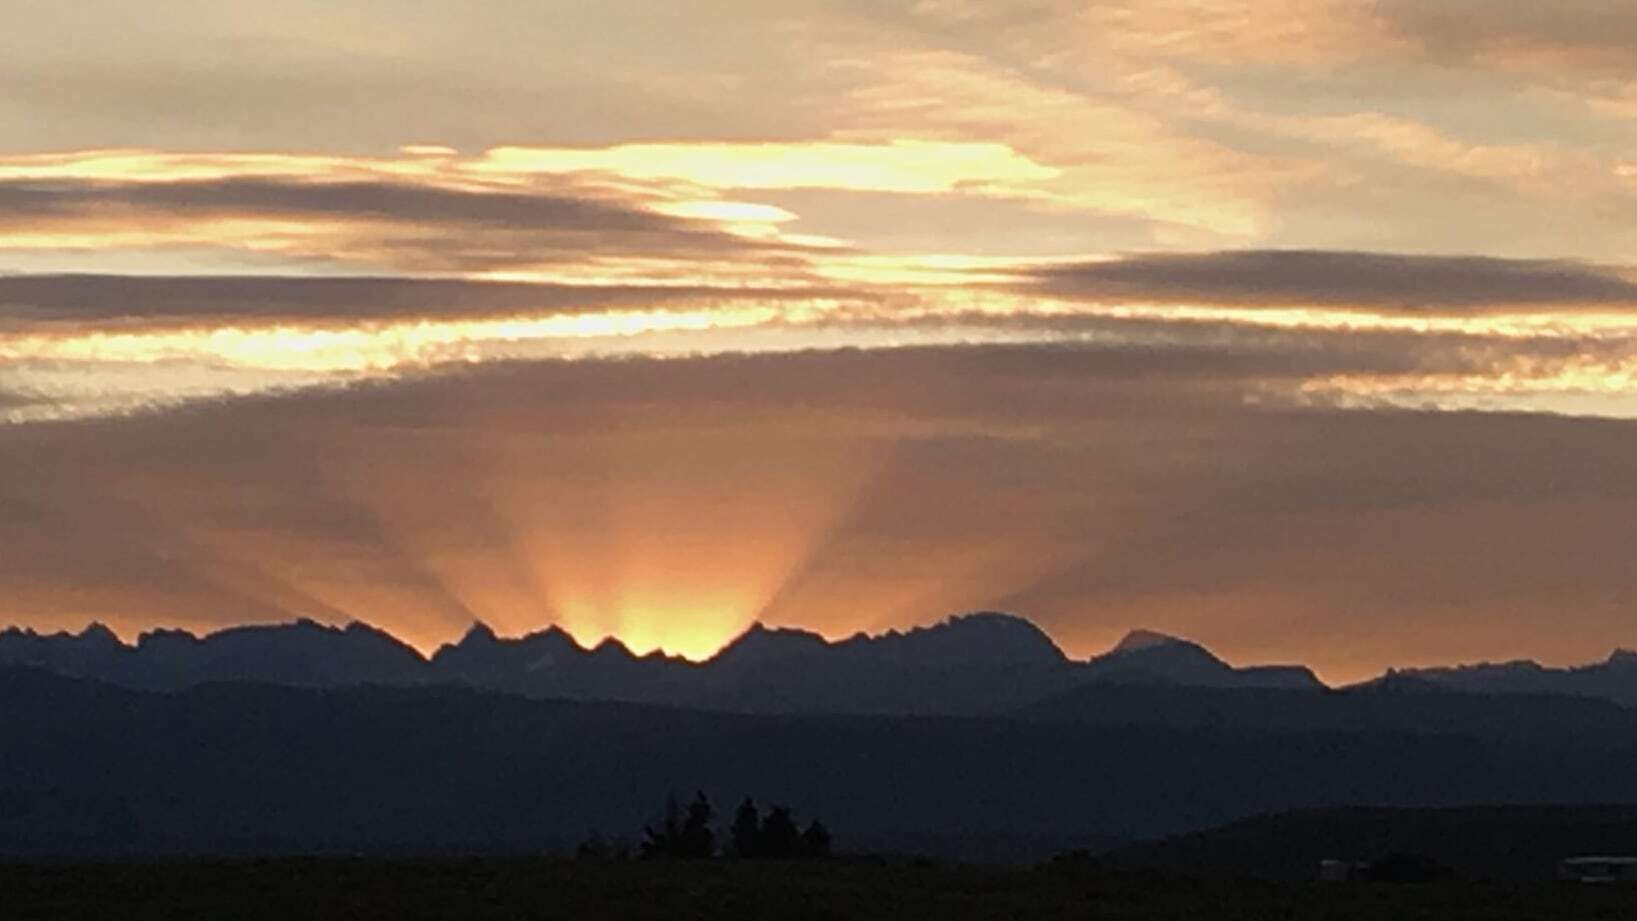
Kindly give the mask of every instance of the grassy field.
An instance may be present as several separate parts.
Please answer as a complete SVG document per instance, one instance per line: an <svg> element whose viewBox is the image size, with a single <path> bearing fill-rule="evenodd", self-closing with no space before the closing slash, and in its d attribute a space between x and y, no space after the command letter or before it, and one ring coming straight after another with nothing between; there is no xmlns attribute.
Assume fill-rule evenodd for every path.
<svg viewBox="0 0 1637 921"><path fill-rule="evenodd" d="M783 919L1170 919L1396 919L1530 919L1629 919L1637 917L1637 888L1554 884L1511 886L1460 883L1427 885L1207 882L1107 873L1091 867L981 868L928 864L587 863L562 860L410 860L292 859L259 861L98 864L0 864L0 915L8 919L356 919Z"/></svg>

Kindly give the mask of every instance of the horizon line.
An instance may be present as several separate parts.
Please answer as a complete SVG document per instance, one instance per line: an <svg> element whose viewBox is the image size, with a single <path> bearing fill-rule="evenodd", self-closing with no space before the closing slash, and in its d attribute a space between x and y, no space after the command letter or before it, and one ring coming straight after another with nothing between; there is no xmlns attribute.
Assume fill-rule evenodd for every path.
<svg viewBox="0 0 1637 921"><path fill-rule="evenodd" d="M1632 648L1617 643L1604 658L1560 664L1549 663L1535 658L1483 659L1424 664L1384 666L1370 678L1330 683L1316 668L1304 662L1259 662L1241 665L1228 662L1202 642L1184 636L1144 627L1129 627L1118 642L1103 651L1082 657L1071 656L1045 627L1025 615L993 609L977 609L946 615L935 621L901 628L890 627L875 633L860 629L837 637L808 627L771 624L754 619L705 657L694 658L658 647L640 653L614 632L589 643L559 621L519 633L501 634L481 618L476 618L454 639L440 642L429 652L386 628L357 617L338 622L304 615L278 621L253 621L222 626L196 633L187 627L158 625L141 631L129 639L100 619L90 619L78 633L65 628L45 632L19 622L0 628L0 636L16 633L44 639L55 637L80 638L102 629L124 647L135 651L147 637L163 634L182 634L199 642L233 631L309 626L338 634L357 627L380 634L414 653L421 661L430 664L441 651L459 646L471 634L482 629L499 642L519 642L558 632L583 653L591 653L613 644L635 659L659 659L699 666L709 665L740 640L757 631L796 633L817 638L828 648L861 638L872 641L944 628L972 618L997 617L1019 622L1038 632L1069 664L1084 664L1118 652L1123 640L1135 634L1152 634L1166 640L1196 646L1235 669L1291 667L1307 669L1327 689L1341 689L1401 673L1433 670L1528 664L1547 669L1567 670L1604 664L1623 655L1637 655Z"/></svg>

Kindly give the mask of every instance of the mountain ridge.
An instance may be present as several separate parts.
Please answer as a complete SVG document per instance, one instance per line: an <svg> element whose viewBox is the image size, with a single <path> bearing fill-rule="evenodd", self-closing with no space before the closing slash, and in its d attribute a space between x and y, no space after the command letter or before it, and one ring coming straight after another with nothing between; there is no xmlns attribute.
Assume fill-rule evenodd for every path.
<svg viewBox="0 0 1637 921"><path fill-rule="evenodd" d="M1626 648L1616 648L1605 660L1566 667L1547 666L1531 659L1516 659L1503 662L1483 662L1433 667L1391 669L1363 685L1417 682L1470 693L1507 694L1553 693L1567 696L1607 698L1629 706L1637 706L1637 654Z"/></svg>
<svg viewBox="0 0 1637 921"><path fill-rule="evenodd" d="M104 626L46 635L14 627L0 633L0 665L24 665L141 689L174 690L214 681L255 681L304 687L459 685L532 697L675 704L730 711L892 713L970 715L1003 713L1087 682L1145 682L1223 687L1267 685L1266 669L1236 669L1197 645L1177 638L1120 653L1112 666L1102 656L1071 660L1039 626L1025 618L994 610L948 617L933 624L830 640L809 630L753 623L706 661L695 662L657 652L639 656L614 637L587 646L557 624L518 637L502 637L486 624L474 622L459 639L424 655L383 630L358 621L339 628L303 618L291 623L236 626L198 636L184 630L153 629L126 645ZM1280 686L1323 687L1309 671L1283 681Z"/></svg>
<svg viewBox="0 0 1637 921"><path fill-rule="evenodd" d="M0 632L0 665L26 665L136 688L177 689L209 682L242 680L311 687L453 684L536 697L670 703L735 711L990 714L1006 712L1091 684L1326 691L1327 685L1302 665L1231 665L1197 642L1148 628L1133 629L1105 653L1073 660L1037 625L1020 615L980 610L917 627L831 640L803 628L752 623L710 658L697 662L656 651L640 656L612 636L587 646L556 623L520 636L504 637L477 621L459 638L425 655L385 630L358 620L339 627L304 618L286 623L239 625L200 635L181 629L154 628L127 644L105 625L94 621L78 634L11 627ZM1527 660L1433 668L1393 669L1357 687L1601 698L1637 706L1637 653L1621 647L1601 662L1559 669Z"/></svg>

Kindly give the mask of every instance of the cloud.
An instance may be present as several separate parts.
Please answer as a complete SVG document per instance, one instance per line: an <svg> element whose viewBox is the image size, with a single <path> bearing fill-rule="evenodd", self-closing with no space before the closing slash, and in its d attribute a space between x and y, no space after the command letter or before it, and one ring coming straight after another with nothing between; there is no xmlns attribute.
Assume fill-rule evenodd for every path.
<svg viewBox="0 0 1637 921"><path fill-rule="evenodd" d="M1566 0L1546 6L1527 4L1495 4L1474 0L1443 0L1437 3L1418 3L1411 0L1388 0L1374 7L1388 27L1435 59L1454 64L1480 62L1577 68L1627 76L1637 61L1637 12L1626 5L1595 0Z"/></svg>
<svg viewBox="0 0 1637 921"><path fill-rule="evenodd" d="M831 288L782 288L555 284L393 276L143 276L81 274L77 275L0 275L0 315L14 324L44 322L85 324L124 320L242 323L254 321L304 320L337 324L360 320L508 316L632 309L665 309L734 302L789 302L826 297L869 300L869 292Z"/></svg>
<svg viewBox="0 0 1637 921"><path fill-rule="evenodd" d="M1059 173L995 141L896 140L646 144L591 148L498 148L470 157L419 144L393 157L122 151L0 157L0 251L24 267L68 252L110 254L145 252L161 266L149 273L173 272L198 250L239 258L238 268L266 270L270 261L304 273L326 265L404 274L453 273L563 281L762 285L811 284L826 266L845 261L856 250L824 230L847 222L794 226L802 216L766 200L773 193L821 191L859 196L854 206L879 212L905 197L944 201L987 200L1026 218L1035 202L1064 207L1042 184Z"/></svg>
<svg viewBox="0 0 1637 921"><path fill-rule="evenodd" d="M0 185L0 216L32 220L73 217L124 210L153 215L183 215L286 216L313 219L370 219L397 222L449 223L531 230L601 233L687 233L695 229L688 224L639 208L610 201L552 195L460 190L379 182L294 182L255 178L229 178L213 180L123 184L101 182L35 181Z"/></svg>
<svg viewBox="0 0 1637 921"><path fill-rule="evenodd" d="M103 616L125 632L166 622L205 626L284 616L365 617L428 646L457 634L474 614L510 632L564 619L581 636L620 632L638 644L719 642L755 615L835 634L933 620L956 610L1005 604L1040 620L1079 655L1095 651L1137 622L1198 636L1237 660L1310 659L1338 679L1403 661L1536 654L1562 661L1597 657L1621 639L1636 581L1610 548L1636 538L1637 480L1628 465L1606 463L1637 449L1629 424L1532 416L1343 411L1246 403L1291 357L1271 344L1229 356L1200 348L998 347L520 364L132 418L0 428L0 496L30 510L0 523L0 617L52 628ZM1331 367L1370 363L1339 350Z"/></svg>
<svg viewBox="0 0 1637 921"><path fill-rule="evenodd" d="M1637 307L1637 284L1626 270L1562 260L1529 260L1352 252L1277 250L1186 254L1172 253L1143 254L1095 262L1050 266L1033 273L1038 289L1058 295L1116 302L1196 303L1256 307L1319 306L1394 311L1503 311L1520 309L1623 310Z"/></svg>
<svg viewBox="0 0 1637 921"><path fill-rule="evenodd" d="M987 191L1029 184L1053 178L1059 171L1035 162L999 142L903 139L872 143L825 141L798 142L630 144L598 149L503 147L492 149L471 166L472 172L512 175L606 173L642 180L674 180L717 189L786 189L823 188L856 191L932 193L962 190Z"/></svg>
<svg viewBox="0 0 1637 921"><path fill-rule="evenodd" d="M514 631L558 616L644 644L696 647L758 613L837 631L935 618L960 608L1013 603L1088 652L1137 622L1196 634L1238 658L1314 658L1342 670L1415 656L1597 655L1629 624L1631 575L1609 548L1632 544L1631 427L1584 417L1637 417L1637 337L1632 252L1632 13L1616 4L1575 1L1546 8L1471 2L925 0L879 3L530 5L498 0L440 9L385 0L258 9L192 0L164 22L126 2L30 5L0 38L0 169L0 401L0 614L70 625L99 613L133 624L358 613L439 641L476 613Z"/></svg>
<svg viewBox="0 0 1637 921"><path fill-rule="evenodd" d="M481 271L597 260L611 263L630 258L681 261L780 249L775 241L756 242L725 232L718 224L663 215L637 201L619 201L603 196L443 188L399 181L306 181L253 177L127 182L70 179L9 181L0 185L0 227L8 231L0 246L12 250L65 248L118 250L133 247L217 246L420 271Z"/></svg>
<svg viewBox="0 0 1637 921"><path fill-rule="evenodd" d="M28 397L26 405L6 407L5 419L19 421L137 411L290 388L341 386L367 378L415 375L452 365L580 358L782 353L835 348L881 349L959 344L1094 344L1119 350L1189 356L1194 366L1259 368L1262 398L1285 402L1544 411L1624 417L1637 414L1637 288L1625 269L1577 262L1310 251L1136 254L1097 261L984 260L931 262L915 276L912 262L850 255L835 265L813 264L814 275L857 273L849 285L579 285L390 277L198 277L0 276L0 389Z"/></svg>
<svg viewBox="0 0 1637 921"><path fill-rule="evenodd" d="M1275 64L1322 70L1344 66L1361 58L1392 51L1393 37L1381 28L1372 5L1334 0L1134 0L1073 5L1084 28L1098 30L1112 46L1127 54L1176 59L1218 66L1263 67Z"/></svg>
<svg viewBox="0 0 1637 921"><path fill-rule="evenodd" d="M740 182L761 191L811 184L945 196L1024 196L1074 214L1151 222L1146 239L1084 243L1093 252L1136 245L1194 248L1234 245L1417 249L1621 258L1633 242L1628 183L1615 175L1631 145L1630 14L1619 5L1583 0L1536 9L1521 4L1244 0L1061 2L784 4L775 9L729 0L663 13L622 0L591 11L531 11L500 1L455 14L382 2L251 17L189 3L188 29L154 28L115 3L97 3L95 15L31 8L0 41L0 82L26 88L0 101L0 136L16 152L147 144L194 150L301 150L359 165L363 152L415 147L417 158L485 165L487 149L550 171L653 174L719 191ZM951 253L995 235L956 225L935 248Z"/></svg>

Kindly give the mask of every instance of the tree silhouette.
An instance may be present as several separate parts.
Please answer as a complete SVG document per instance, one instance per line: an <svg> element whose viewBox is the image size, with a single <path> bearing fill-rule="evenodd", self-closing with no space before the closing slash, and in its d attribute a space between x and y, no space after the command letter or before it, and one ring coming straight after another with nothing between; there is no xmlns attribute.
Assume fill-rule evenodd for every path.
<svg viewBox="0 0 1637 921"><path fill-rule="evenodd" d="M707 797L702 791L697 793L684 814L674 794L667 796L664 814L659 824L644 826L645 837L640 850L644 859L706 859L714 854L714 834L710 826L712 810Z"/></svg>
<svg viewBox="0 0 1637 921"><path fill-rule="evenodd" d="M828 830L821 821L815 818L801 836L801 849L803 857L812 858L828 858L831 854L831 836Z"/></svg>
<svg viewBox="0 0 1637 921"><path fill-rule="evenodd" d="M690 803L682 830L677 856L686 859L709 859L715 853L715 836L711 827L712 809L706 796L702 791L697 791L694 800Z"/></svg>
<svg viewBox="0 0 1637 921"><path fill-rule="evenodd" d="M777 806L772 808L762 823L757 838L757 856L774 859L789 859L798 855L801 839L800 832L792 817L788 807Z"/></svg>
<svg viewBox="0 0 1637 921"><path fill-rule="evenodd" d="M606 838L599 832L593 829L586 838L576 847L575 853L576 859L588 861L621 861L629 859L631 855L629 843L623 840Z"/></svg>
<svg viewBox="0 0 1637 921"><path fill-rule="evenodd" d="M723 853L739 859L775 859L822 858L830 856L832 848L831 834L821 821L814 819L802 832L788 807L775 806L762 817L754 800L747 795L736 810L733 822L727 830ZM713 810L703 791L697 793L684 811L674 794L668 795L661 820L643 827L644 837L638 853L645 859L672 859L697 860L711 858L716 852L716 834L711 825ZM605 844L594 835L580 850L581 857L594 858L605 852Z"/></svg>
<svg viewBox="0 0 1637 921"><path fill-rule="evenodd" d="M1373 861L1364 868L1362 876L1365 880L1373 882L1408 883L1425 883L1456 878L1454 870L1429 856L1418 854L1394 853Z"/></svg>
<svg viewBox="0 0 1637 921"><path fill-rule="evenodd" d="M752 798L747 795L738 808L730 832L730 845L733 856L744 859L758 857L757 847L760 830L760 817L759 812Z"/></svg>
<svg viewBox="0 0 1637 921"><path fill-rule="evenodd" d="M682 823L680 807L674 793L667 796L663 815L657 827L651 824L643 827L644 839L640 846L641 856L646 859L664 858L674 856L676 844L680 839Z"/></svg>

